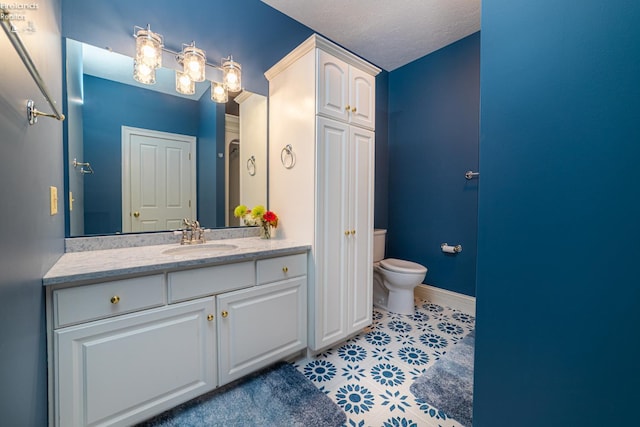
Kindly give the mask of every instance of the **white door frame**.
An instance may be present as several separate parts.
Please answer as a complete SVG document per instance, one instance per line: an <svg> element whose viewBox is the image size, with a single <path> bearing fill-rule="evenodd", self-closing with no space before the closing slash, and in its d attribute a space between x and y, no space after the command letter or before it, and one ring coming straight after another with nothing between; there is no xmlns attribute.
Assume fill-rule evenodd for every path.
<svg viewBox="0 0 640 427"><path fill-rule="evenodd" d="M131 176L130 172L131 168L130 155L130 139L132 134L141 135L153 138L158 138L178 140L183 141L190 144L190 148L192 164L191 172L190 176L191 180L191 192L190 196L191 202L191 218L196 220L197 204L196 177L197 162L196 155L196 144L197 138L193 136L171 133L127 126L122 126L122 144L121 148L122 166L122 232L131 232L132 228L131 223L131 196L130 192L131 184Z"/></svg>

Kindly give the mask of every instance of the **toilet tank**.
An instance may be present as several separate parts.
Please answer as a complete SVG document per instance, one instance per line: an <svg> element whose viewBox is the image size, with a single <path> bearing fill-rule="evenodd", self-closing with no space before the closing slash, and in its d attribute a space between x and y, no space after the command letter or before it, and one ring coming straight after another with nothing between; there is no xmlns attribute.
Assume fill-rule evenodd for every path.
<svg viewBox="0 0 640 427"><path fill-rule="evenodd" d="M384 259L385 255L386 235L386 229L374 229L373 248L373 262L378 262Z"/></svg>

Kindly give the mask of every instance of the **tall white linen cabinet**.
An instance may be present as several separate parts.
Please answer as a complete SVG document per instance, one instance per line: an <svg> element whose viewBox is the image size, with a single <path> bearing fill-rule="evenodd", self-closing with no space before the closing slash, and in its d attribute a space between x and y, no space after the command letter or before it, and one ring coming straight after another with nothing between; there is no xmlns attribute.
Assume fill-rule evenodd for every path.
<svg viewBox="0 0 640 427"><path fill-rule="evenodd" d="M372 270L375 114L375 77L381 70L318 35L313 35L265 73L269 83L269 206L280 218L277 236L313 245L308 267L308 347L314 351L322 350L357 333L372 323Z"/></svg>

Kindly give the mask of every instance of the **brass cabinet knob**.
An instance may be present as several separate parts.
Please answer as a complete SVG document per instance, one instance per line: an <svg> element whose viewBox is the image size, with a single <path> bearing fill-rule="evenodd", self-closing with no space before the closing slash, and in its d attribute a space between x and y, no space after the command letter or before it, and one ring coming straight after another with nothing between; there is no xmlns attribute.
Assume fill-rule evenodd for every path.
<svg viewBox="0 0 640 427"><path fill-rule="evenodd" d="M352 107L351 110L353 113L356 113L357 110L356 107Z"/></svg>
<svg viewBox="0 0 640 427"><path fill-rule="evenodd" d="M111 297L110 301L112 304L116 304L119 303L120 299L120 297L116 295L112 297Z"/></svg>
<svg viewBox="0 0 640 427"><path fill-rule="evenodd" d="M140 212L136 211L134 213L133 211L133 215L136 219L137 218L140 216Z"/></svg>
<svg viewBox="0 0 640 427"><path fill-rule="evenodd" d="M214 320L214 316L213 314L209 314L207 317L208 322L209 321L213 321Z"/></svg>
<svg viewBox="0 0 640 427"><path fill-rule="evenodd" d="M288 266L287 268L286 266L282 268L282 270L285 274L286 273L288 272Z"/></svg>
<svg viewBox="0 0 640 427"><path fill-rule="evenodd" d="M354 228L352 231L351 229L351 234L354 235L356 234L356 230Z"/></svg>
<svg viewBox="0 0 640 427"><path fill-rule="evenodd" d="M348 111L352 108L348 105L346 105L345 108L346 111Z"/></svg>
<svg viewBox="0 0 640 427"><path fill-rule="evenodd" d="M349 236L350 232L351 231L347 230L344 232L345 236Z"/></svg>
<svg viewBox="0 0 640 427"><path fill-rule="evenodd" d="M224 318L228 317L228 313L229 315L228 311L224 310L226 311L222 311L221 316Z"/></svg>

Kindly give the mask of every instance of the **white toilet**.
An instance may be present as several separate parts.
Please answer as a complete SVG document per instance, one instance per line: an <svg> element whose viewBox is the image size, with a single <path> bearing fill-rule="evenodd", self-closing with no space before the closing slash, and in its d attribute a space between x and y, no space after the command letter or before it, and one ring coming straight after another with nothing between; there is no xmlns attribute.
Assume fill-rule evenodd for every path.
<svg viewBox="0 0 640 427"><path fill-rule="evenodd" d="M373 295L374 305L394 313L409 315L414 314L414 289L417 285L421 284L427 273L427 268L414 262L390 258L384 259L385 252L386 230L382 229L374 229L373 256L374 267L373 276L374 280L373 287Z"/></svg>

